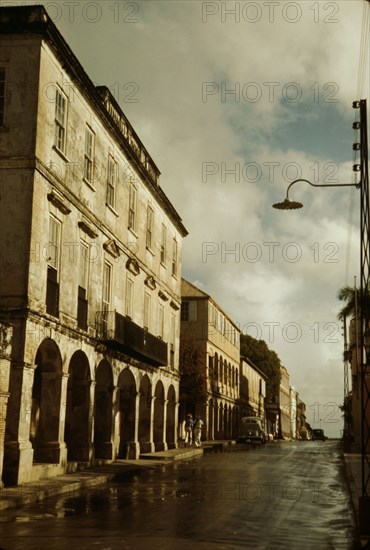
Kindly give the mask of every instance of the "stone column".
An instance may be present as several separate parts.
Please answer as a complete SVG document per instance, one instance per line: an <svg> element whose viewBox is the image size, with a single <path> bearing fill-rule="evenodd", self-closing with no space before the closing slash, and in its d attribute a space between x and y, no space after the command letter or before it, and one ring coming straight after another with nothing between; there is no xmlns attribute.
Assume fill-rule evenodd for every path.
<svg viewBox="0 0 370 550"><path fill-rule="evenodd" d="M64 439L64 435L66 404L68 374L55 372L42 372L41 396L40 409L40 426L38 431L42 435L35 440L35 458L37 462L59 464L66 467L67 459L67 448Z"/></svg>
<svg viewBox="0 0 370 550"><path fill-rule="evenodd" d="M156 399L154 395L151 396L150 411L150 424L149 439L148 446L149 450L146 452L154 452L155 450L155 445L153 440L154 422L154 407L155 399Z"/></svg>
<svg viewBox="0 0 370 550"><path fill-rule="evenodd" d="M119 387L114 385L112 392L112 433L111 437L112 443L112 459L115 460L118 454L120 435L119 431L120 427L119 418L121 417L116 413L119 412L120 414L119 407L119 403L117 406L117 396L119 393Z"/></svg>
<svg viewBox="0 0 370 550"><path fill-rule="evenodd" d="M129 446L128 450L128 454L127 459L138 459L140 455L140 446L138 438L139 428L139 421L140 399L140 392L136 392L135 397L135 413L134 434L133 441L130 441L128 445Z"/></svg>
<svg viewBox="0 0 370 550"><path fill-rule="evenodd" d="M175 409L175 413L174 411L175 416L174 423L174 436L175 448L178 448L178 444L179 428L179 419L178 421L179 414L179 410L180 404L181 403L177 402L174 407Z"/></svg>
<svg viewBox="0 0 370 550"><path fill-rule="evenodd" d="M168 450L167 435L167 408L168 400L165 399L163 402L163 428L162 432L163 438L162 436L163 442L163 450Z"/></svg>
<svg viewBox="0 0 370 550"><path fill-rule="evenodd" d="M88 461L91 466L95 458L94 457L94 418L95 396L95 388L96 384L95 380L90 380L90 397L89 410L88 433Z"/></svg>
<svg viewBox="0 0 370 550"><path fill-rule="evenodd" d="M32 445L29 439L32 404L32 389L35 370L36 366L22 362L11 362L9 385L9 394L5 434L3 474L3 479L6 485L15 485L27 482L31 480L32 469L33 465L33 450Z"/></svg>

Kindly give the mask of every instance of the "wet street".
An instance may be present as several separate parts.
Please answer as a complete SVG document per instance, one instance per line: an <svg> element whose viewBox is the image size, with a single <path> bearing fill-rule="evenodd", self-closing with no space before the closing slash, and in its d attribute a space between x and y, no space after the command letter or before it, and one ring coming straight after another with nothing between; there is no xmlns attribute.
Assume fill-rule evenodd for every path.
<svg viewBox="0 0 370 550"><path fill-rule="evenodd" d="M139 475L127 477L120 483L81 495L70 495L46 500L30 507L2 512L0 518L0 547L5 550L60 549L96 550L135 549L169 550L176 549L297 549L333 550L354 548L354 523L338 443L333 441L302 441L298 442L272 442L249 451L219 453L142 471Z"/></svg>

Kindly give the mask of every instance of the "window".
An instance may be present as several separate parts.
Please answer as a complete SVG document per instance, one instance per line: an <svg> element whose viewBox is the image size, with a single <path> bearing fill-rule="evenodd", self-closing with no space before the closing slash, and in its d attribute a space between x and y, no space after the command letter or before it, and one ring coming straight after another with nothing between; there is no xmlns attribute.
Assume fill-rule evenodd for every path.
<svg viewBox="0 0 370 550"><path fill-rule="evenodd" d="M144 328L145 328L149 331L150 331L151 307L151 295L147 292L145 292L144 297Z"/></svg>
<svg viewBox="0 0 370 550"><path fill-rule="evenodd" d="M173 239L172 254L172 275L176 277L177 275L177 242L175 238Z"/></svg>
<svg viewBox="0 0 370 550"><path fill-rule="evenodd" d="M133 183L130 184L129 199L129 213L128 226L131 230L135 231L136 217L136 208L137 194L137 190Z"/></svg>
<svg viewBox="0 0 370 550"><path fill-rule="evenodd" d="M108 262L104 262L103 277L103 310L105 311L109 311L111 298L111 287L112 271L112 267Z"/></svg>
<svg viewBox="0 0 370 550"><path fill-rule="evenodd" d="M0 68L0 127L4 127L5 113L5 83L6 73L5 68Z"/></svg>
<svg viewBox="0 0 370 550"><path fill-rule="evenodd" d="M154 212L152 208L148 204L147 211L147 222L146 243L146 248L150 250L152 250L153 240L153 230L154 216Z"/></svg>
<svg viewBox="0 0 370 550"><path fill-rule="evenodd" d="M49 217L49 233L48 256L47 282L46 299L46 312L58 318L59 314L59 289L58 274L60 259L60 249L61 227L60 222L53 217Z"/></svg>
<svg viewBox="0 0 370 550"><path fill-rule="evenodd" d="M57 87L56 91L55 106L55 136L54 145L63 153L65 153L66 137L66 119L67 103L67 99Z"/></svg>
<svg viewBox="0 0 370 550"><path fill-rule="evenodd" d="M133 316L133 305L134 287L134 283L131 279L127 277L126 282L126 315L130 317L131 319Z"/></svg>
<svg viewBox="0 0 370 550"><path fill-rule="evenodd" d="M185 321L196 322L197 320L197 301L193 300L187 300L189 301L182 302L181 309L181 321Z"/></svg>
<svg viewBox="0 0 370 550"><path fill-rule="evenodd" d="M48 255L48 265L57 271L58 271L59 267L60 249L60 245L61 223L55 218L50 216L49 223L49 232Z"/></svg>
<svg viewBox="0 0 370 550"><path fill-rule="evenodd" d="M83 177L89 182L91 182L93 178L93 169L94 153L94 149L95 135L89 127L86 127L85 132L85 142L84 165L84 173Z"/></svg>
<svg viewBox="0 0 370 550"><path fill-rule="evenodd" d="M77 317L77 323L78 327L84 330L87 330L87 320L88 304L87 295L89 272L90 249L88 244L82 241L80 244L79 273L78 294Z"/></svg>
<svg viewBox="0 0 370 550"><path fill-rule="evenodd" d="M113 158L109 155L108 162L108 167L107 190L107 203L110 207L115 208L115 196L116 186L117 168L117 164Z"/></svg>
<svg viewBox="0 0 370 550"><path fill-rule="evenodd" d="M160 337L163 341L164 333L164 308L163 304L159 303L158 308L158 337Z"/></svg>
<svg viewBox="0 0 370 550"><path fill-rule="evenodd" d="M183 321L187 322L189 319L189 302L182 302L181 307L181 321Z"/></svg>
<svg viewBox="0 0 370 550"><path fill-rule="evenodd" d="M90 252L90 248L88 244L82 241L80 244L80 253L79 276L79 286L87 291L88 285L89 270Z"/></svg>
<svg viewBox="0 0 370 550"><path fill-rule="evenodd" d="M167 233L167 229L165 225L163 223L162 225L161 239L160 252L160 260L162 264L165 264L166 260L166 249Z"/></svg>

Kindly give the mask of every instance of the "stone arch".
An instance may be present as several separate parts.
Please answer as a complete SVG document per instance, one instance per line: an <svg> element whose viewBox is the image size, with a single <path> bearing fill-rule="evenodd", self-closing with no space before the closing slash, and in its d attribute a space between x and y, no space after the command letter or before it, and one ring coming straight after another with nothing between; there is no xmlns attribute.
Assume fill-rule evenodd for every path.
<svg viewBox="0 0 370 550"><path fill-rule="evenodd" d="M148 376L144 375L140 382L140 387L139 391L140 395L139 400L139 423L138 436L141 452L151 452L152 448L151 447L151 402L152 398L151 393L151 383Z"/></svg>
<svg viewBox="0 0 370 550"><path fill-rule="evenodd" d="M72 356L69 366L69 375L67 387L67 401L66 412L65 435L65 442L67 446L67 461L83 461L88 462L90 458L90 433L91 421L89 417L90 405L90 395L91 381L89 361L85 353L78 349Z"/></svg>
<svg viewBox="0 0 370 550"><path fill-rule="evenodd" d="M159 451L164 449L164 394L164 387L162 382L158 381L156 385L154 394L155 398L154 405L153 432L153 439L155 446L155 450Z"/></svg>
<svg viewBox="0 0 370 550"><path fill-rule="evenodd" d="M118 458L130 458L130 444L134 444L135 440L136 405L136 395L137 393L136 382L133 374L128 367L120 372L118 380L119 395L118 397L120 421L119 434L120 439L118 453Z"/></svg>
<svg viewBox="0 0 370 550"><path fill-rule="evenodd" d="M33 461L37 463L59 463L60 455L61 407L62 379L62 359L58 345L52 339L46 338L40 345L36 353L35 362L36 366L34 374L32 389L32 400L30 430L30 440L34 450Z"/></svg>
<svg viewBox="0 0 370 550"><path fill-rule="evenodd" d="M173 385L170 385L167 394L167 411L166 434L166 439L167 445L169 449L176 447L175 438L175 426L176 404L176 393Z"/></svg>
<svg viewBox="0 0 370 550"><path fill-rule="evenodd" d="M112 439L112 416L113 378L111 366L107 360L103 359L99 364L96 371L95 380L96 384L95 388L94 427L94 442L95 458L100 459L111 459L113 450Z"/></svg>

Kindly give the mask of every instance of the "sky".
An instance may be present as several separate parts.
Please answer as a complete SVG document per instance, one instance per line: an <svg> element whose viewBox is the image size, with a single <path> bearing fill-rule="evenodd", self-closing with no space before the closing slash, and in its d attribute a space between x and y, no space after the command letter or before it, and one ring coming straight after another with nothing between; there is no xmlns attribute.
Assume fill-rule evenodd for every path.
<svg viewBox="0 0 370 550"><path fill-rule="evenodd" d="M364 0L338 0L334 2L300 1L180 1L172 0L42 2L93 82L109 87L161 171L160 184L176 208L190 234L184 241L182 263L183 276L213 297L246 334L265 341L277 353L290 375L290 382L305 402L310 426L323 428L328 436L339 436L344 425L339 407L343 400L343 330L337 317L341 304L337 298L338 290L359 275L359 191L355 188L317 189L301 182L294 185L290 197L303 203L304 209L284 212L272 209L271 204L284 200L288 183L301 177L316 183L353 183L353 143L356 137L351 126L357 115L351 102L369 95L369 73L362 86L358 87L360 43ZM37 3L11 1L0 5L21 5Z"/></svg>

